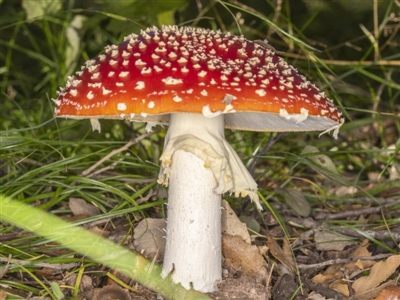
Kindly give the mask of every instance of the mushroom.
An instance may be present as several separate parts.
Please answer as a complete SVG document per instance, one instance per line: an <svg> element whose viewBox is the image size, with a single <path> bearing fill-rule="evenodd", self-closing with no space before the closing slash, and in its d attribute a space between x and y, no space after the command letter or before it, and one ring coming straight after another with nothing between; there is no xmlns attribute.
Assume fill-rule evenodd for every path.
<svg viewBox="0 0 400 300"><path fill-rule="evenodd" d="M87 61L80 71L69 77L65 88L59 89L55 104L55 117L80 119L89 118L94 130L100 131L99 118L119 119L146 122L148 131L156 124L169 125L162 156L158 182L169 187L166 238L166 249L163 266L163 276L170 274L175 282L180 283L187 289L192 288L204 292L214 291L221 276L221 195L228 192L236 196L249 197L261 209L257 192L257 185L233 149L224 138L224 128L257 131L332 131L335 139L344 120L332 101L276 54L273 48L247 40L243 37L200 28L164 26L160 29L153 27L142 31L140 35L132 34L126 37L121 44L108 46L97 58Z"/></svg>

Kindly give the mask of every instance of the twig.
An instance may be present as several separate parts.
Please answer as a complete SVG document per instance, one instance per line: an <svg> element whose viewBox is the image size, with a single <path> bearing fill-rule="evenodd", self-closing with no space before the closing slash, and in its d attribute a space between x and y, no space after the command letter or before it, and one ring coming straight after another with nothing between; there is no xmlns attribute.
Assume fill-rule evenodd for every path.
<svg viewBox="0 0 400 300"><path fill-rule="evenodd" d="M391 232L387 230L360 230L358 231L352 228L338 228L334 229L330 228L318 227L309 230L305 232L295 240L292 244L292 249L302 245L304 241L308 239L312 236L318 231L323 230L328 230L333 233L337 233L348 237L359 238L371 237L372 238L378 240L392 239L399 244L400 240L400 234L395 232Z"/></svg>
<svg viewBox="0 0 400 300"><path fill-rule="evenodd" d="M391 256L396 255L391 253L389 254L380 254L373 256L367 256L355 257L343 259L334 259L315 264L308 264L310 265L304 264L298 264L297 266L298 268L303 270L312 269L319 269L328 266L338 264L344 264L361 260L378 260L387 258Z"/></svg>
<svg viewBox="0 0 400 300"><path fill-rule="evenodd" d="M364 208L355 210L345 211L343 212L330 214L326 213L320 213L314 216L314 219L319 220L328 220L343 219L351 217L376 213L380 212L383 208L385 208L400 204L400 198L399 200L392 201L394 202L384 204L380 206L374 207Z"/></svg>
<svg viewBox="0 0 400 300"><path fill-rule="evenodd" d="M81 173L82 176L91 176L90 173L100 165L109 159L113 156L121 152L128 150L131 146L135 144L154 133L159 132L157 131L153 131L151 132L147 132L132 140L131 140L122 147L119 148L112 151L100 160L90 167Z"/></svg>
<svg viewBox="0 0 400 300"><path fill-rule="evenodd" d="M114 169L117 164L123 160L123 158L121 158L117 161L112 163L111 165L107 166L104 167L96 171L91 173L86 176L87 177L89 178L102 173L108 170ZM82 174L83 176L83 173Z"/></svg>
<svg viewBox="0 0 400 300"><path fill-rule="evenodd" d="M289 216L284 219L291 225L297 227L301 227L307 229L314 229L322 225L320 221L317 221L309 217L308 218L294 217Z"/></svg>
<svg viewBox="0 0 400 300"><path fill-rule="evenodd" d="M291 246L292 248L293 249L299 246L303 245L303 242L308 239L316 233L319 229L315 228L317 229L312 229L305 232L301 235L293 242Z"/></svg>
<svg viewBox="0 0 400 300"><path fill-rule="evenodd" d="M388 238L395 240L397 243L400 242L400 234L395 232L391 232L387 230L361 230L357 231L351 228L339 228L334 230L334 232L336 232L340 234L352 237L361 238L370 237L379 240L390 239Z"/></svg>

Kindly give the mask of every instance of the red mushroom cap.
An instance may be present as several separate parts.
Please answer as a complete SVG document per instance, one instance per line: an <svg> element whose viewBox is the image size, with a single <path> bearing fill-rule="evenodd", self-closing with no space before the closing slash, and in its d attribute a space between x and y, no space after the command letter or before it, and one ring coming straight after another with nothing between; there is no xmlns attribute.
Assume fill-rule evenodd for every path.
<svg viewBox="0 0 400 300"><path fill-rule="evenodd" d="M164 26L160 29L152 27L137 35L131 34L119 45L107 46L104 52L94 59L87 61L85 66L73 76L69 77L65 88L60 89L56 102L55 117L78 118L120 118L139 121L167 123L170 113L188 112L193 113L202 113L207 116L223 113L227 114L225 121L226 127L262 131L283 131L336 130L344 123L341 114L330 100L303 76L276 54L273 49L238 36L211 30L187 27Z"/></svg>

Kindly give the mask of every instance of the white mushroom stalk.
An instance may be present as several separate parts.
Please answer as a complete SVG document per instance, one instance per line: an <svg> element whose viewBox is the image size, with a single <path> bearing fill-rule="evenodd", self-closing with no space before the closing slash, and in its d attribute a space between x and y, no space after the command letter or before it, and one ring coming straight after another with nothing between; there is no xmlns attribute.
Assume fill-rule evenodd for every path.
<svg viewBox="0 0 400 300"><path fill-rule="evenodd" d="M163 265L163 276L171 275L174 281L187 289L193 288L203 292L211 292L216 290L216 285L221 279L221 195L215 192L216 182L211 170L204 166L204 161L193 154L184 150L178 150L174 153L171 168L173 175L169 188L168 211L166 235L166 246ZM193 188L202 192L194 192Z"/></svg>
<svg viewBox="0 0 400 300"><path fill-rule="evenodd" d="M161 157L162 165L158 182L169 186L167 228L166 237L167 241L163 267L163 276L170 274L174 281L182 284L187 290L191 287L202 292L211 292L216 290L216 285L221 278L221 194L229 191L236 194L249 195L259 206L257 194L257 185L231 146L224 139L224 116L220 115L209 118L205 117L201 114L189 114L171 114L170 126L166 137L164 152Z"/></svg>

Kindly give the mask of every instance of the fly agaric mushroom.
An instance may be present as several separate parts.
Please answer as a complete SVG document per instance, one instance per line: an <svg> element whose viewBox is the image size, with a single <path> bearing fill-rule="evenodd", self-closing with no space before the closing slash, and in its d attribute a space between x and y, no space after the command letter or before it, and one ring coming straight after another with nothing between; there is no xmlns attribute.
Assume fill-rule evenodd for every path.
<svg viewBox="0 0 400 300"><path fill-rule="evenodd" d="M233 149L224 138L224 128L258 131L332 131L335 139L344 120L334 104L321 92L281 58L270 47L247 40L243 37L205 29L171 26L164 26L160 29L154 27L143 31L139 35L131 34L121 44L109 46L96 59L87 61L80 71L69 78L65 88L61 88L55 101L55 117L80 119L89 118L94 130L101 131L98 119L105 118L147 122L149 131L154 124L169 124L158 182L169 186L166 246L163 268L163 276L171 274L174 281L190 288L205 292L214 291L221 276L221 194L228 192L240 196L248 196L261 208L257 192L257 185Z"/></svg>

